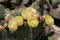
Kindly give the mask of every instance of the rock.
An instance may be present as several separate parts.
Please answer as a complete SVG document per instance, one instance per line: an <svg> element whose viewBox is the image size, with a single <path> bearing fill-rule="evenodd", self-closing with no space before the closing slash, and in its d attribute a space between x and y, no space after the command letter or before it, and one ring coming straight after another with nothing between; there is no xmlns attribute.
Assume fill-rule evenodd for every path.
<svg viewBox="0 0 60 40"><path fill-rule="evenodd" d="M58 8L54 9L51 10L49 14L55 18L58 19L60 19L60 6L58 4Z"/></svg>
<svg viewBox="0 0 60 40"><path fill-rule="evenodd" d="M9 0L7 0L0 0L0 2L5 2Z"/></svg>
<svg viewBox="0 0 60 40"><path fill-rule="evenodd" d="M60 28L55 25L52 25L53 31L54 31L54 35L52 36L52 40L60 40Z"/></svg>
<svg viewBox="0 0 60 40"><path fill-rule="evenodd" d="M52 25L50 29L51 32L54 31L54 34L53 35L48 37L48 40L60 40L60 28L58 26L54 25Z"/></svg>

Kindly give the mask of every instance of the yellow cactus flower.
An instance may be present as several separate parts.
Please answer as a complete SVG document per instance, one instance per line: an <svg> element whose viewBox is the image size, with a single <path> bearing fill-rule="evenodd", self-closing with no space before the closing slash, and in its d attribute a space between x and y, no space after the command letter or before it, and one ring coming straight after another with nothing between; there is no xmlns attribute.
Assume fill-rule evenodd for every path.
<svg viewBox="0 0 60 40"><path fill-rule="evenodd" d="M35 9L31 7L29 7L27 8L23 11L22 10L22 14L21 12L23 18L27 20L30 16L32 16L37 13L39 12Z"/></svg>
<svg viewBox="0 0 60 40"><path fill-rule="evenodd" d="M54 24L54 20L50 15L46 15L45 18L45 23L49 26L53 25Z"/></svg>
<svg viewBox="0 0 60 40"><path fill-rule="evenodd" d="M38 19L32 16L28 18L27 22L29 26L33 28L38 26L39 22Z"/></svg>
<svg viewBox="0 0 60 40"><path fill-rule="evenodd" d="M14 32L18 29L18 27L16 21L13 19L9 20L8 26L9 30L9 31Z"/></svg>
<svg viewBox="0 0 60 40"><path fill-rule="evenodd" d="M21 16L16 16L15 19L17 21L17 25L20 26L24 25L23 24L23 17Z"/></svg>

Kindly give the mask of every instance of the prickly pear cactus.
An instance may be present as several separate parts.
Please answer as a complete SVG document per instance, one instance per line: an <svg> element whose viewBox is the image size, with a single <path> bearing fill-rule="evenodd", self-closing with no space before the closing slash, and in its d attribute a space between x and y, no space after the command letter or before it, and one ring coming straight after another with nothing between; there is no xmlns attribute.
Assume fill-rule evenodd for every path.
<svg viewBox="0 0 60 40"><path fill-rule="evenodd" d="M52 4L60 3L60 0L53 0L55 1L51 0Z"/></svg>
<svg viewBox="0 0 60 40"><path fill-rule="evenodd" d="M5 10L4 6L0 4L0 18L4 18Z"/></svg>
<svg viewBox="0 0 60 40"><path fill-rule="evenodd" d="M47 40L47 36L45 35L45 29L44 29L46 25L45 23L45 21L42 16L40 15L40 13L43 14L43 7L41 6L43 4L43 1L42 0L35 0L35 2L33 2L31 6L29 5L29 7L27 7L28 8L28 10L23 10L21 13L20 11L18 12L18 11L17 12L14 10L14 12L11 12L11 10L6 10L5 14L6 20L9 19L9 21L8 22L5 21L7 23L7 26L6 26L6 35L5 36L7 36L6 39L3 40ZM13 3L15 1L17 1L17 0L14 0L11 3L12 8L14 8L17 7L17 5ZM30 0L23 0L24 2L22 2L22 5L27 4L28 3L28 1L30 1ZM36 17L38 15L38 18ZM19 7L21 6L19 5ZM16 3L19 4L19 3ZM20 16L22 16L20 17ZM19 1L19 0L18 0ZM32 0L33 1L33 0ZM41 3L41 4L40 4ZM22 8L21 8L22 9ZM17 9L16 9L17 10ZM1 12L1 11L0 12ZM50 19L49 20L50 20ZM50 22L50 21L49 21ZM3 39L3 38L2 39Z"/></svg>

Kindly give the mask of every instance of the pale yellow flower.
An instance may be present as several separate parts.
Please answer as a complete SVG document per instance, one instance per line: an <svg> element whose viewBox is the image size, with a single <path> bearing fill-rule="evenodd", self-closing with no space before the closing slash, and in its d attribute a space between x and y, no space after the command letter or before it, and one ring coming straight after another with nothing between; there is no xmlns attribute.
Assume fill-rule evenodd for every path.
<svg viewBox="0 0 60 40"><path fill-rule="evenodd" d="M38 19L32 16L28 18L27 22L29 26L35 28L33 27L37 27L39 23Z"/></svg>
<svg viewBox="0 0 60 40"><path fill-rule="evenodd" d="M31 7L29 7L27 8L23 11L22 10L22 14L21 12L23 18L27 20L30 16L32 16L37 13L39 12L35 9Z"/></svg>
<svg viewBox="0 0 60 40"><path fill-rule="evenodd" d="M49 26L53 25L54 24L54 20L50 15L46 15L45 18L45 23Z"/></svg>

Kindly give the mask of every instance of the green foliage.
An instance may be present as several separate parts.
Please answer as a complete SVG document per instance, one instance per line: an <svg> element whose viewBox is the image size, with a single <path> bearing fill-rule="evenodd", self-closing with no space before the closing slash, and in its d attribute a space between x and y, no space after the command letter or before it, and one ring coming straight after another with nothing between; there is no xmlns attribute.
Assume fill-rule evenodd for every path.
<svg viewBox="0 0 60 40"><path fill-rule="evenodd" d="M13 16L15 17L16 16L21 16L21 13L20 12L16 12L11 15Z"/></svg>

